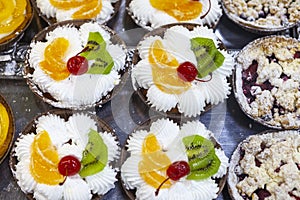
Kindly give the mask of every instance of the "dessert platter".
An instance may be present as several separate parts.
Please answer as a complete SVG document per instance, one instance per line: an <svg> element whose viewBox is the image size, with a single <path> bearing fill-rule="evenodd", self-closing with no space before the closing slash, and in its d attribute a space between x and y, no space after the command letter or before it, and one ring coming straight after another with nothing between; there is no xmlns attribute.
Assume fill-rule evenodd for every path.
<svg viewBox="0 0 300 200"><path fill-rule="evenodd" d="M0 199L99 199L104 200L171 199L219 200L236 199L287 199L296 200L300 198L300 139L298 130L300 125L300 72L299 1L263 1L197 0L164 0L70 0L66 1L50 0L0 0Z"/></svg>

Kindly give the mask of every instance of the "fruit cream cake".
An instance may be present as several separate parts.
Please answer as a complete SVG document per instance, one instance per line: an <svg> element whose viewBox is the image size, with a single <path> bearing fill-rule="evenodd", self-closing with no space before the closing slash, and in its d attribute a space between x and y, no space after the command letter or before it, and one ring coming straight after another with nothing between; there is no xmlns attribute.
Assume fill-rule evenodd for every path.
<svg viewBox="0 0 300 200"><path fill-rule="evenodd" d="M111 97L112 90L120 83L124 73L127 69L125 64L127 57L125 44L108 28L95 22L70 21L66 21L62 23L45 29L34 38L30 45L30 49L27 54L27 64L25 68L25 76L32 90L47 102L56 107L80 109L93 106L96 104L101 104L103 100ZM72 25L77 24L78 26Z"/></svg>
<svg viewBox="0 0 300 200"><path fill-rule="evenodd" d="M18 36L26 29L30 22L32 18L33 13L32 12L32 8L29 0L0 0L0 13L1 11L0 20L0 45L9 41L13 40Z"/></svg>
<svg viewBox="0 0 300 200"><path fill-rule="evenodd" d="M118 0L72 0L65 1L57 0L33 0L38 11L50 24L57 22L68 20L85 19L92 19L98 21L99 23L103 23L109 20L113 16L116 11L114 6Z"/></svg>
<svg viewBox="0 0 300 200"><path fill-rule="evenodd" d="M262 134L250 136L238 145L231 158L230 163L228 179L228 183L231 195L236 200L244 200L257 199L261 200L265 199L296 200L300 199L300 136L298 131L293 131L285 131L269 132Z"/></svg>
<svg viewBox="0 0 300 200"><path fill-rule="evenodd" d="M126 145L128 156L121 168L121 176L124 186L128 190L135 191L135 197L140 200L151 199L177 199L202 200L215 199L224 186L227 172L228 160L224 152L214 138L212 133L199 121L189 121L180 126L168 119L159 119L149 124L150 129L143 129L144 127L133 132L129 137Z"/></svg>
<svg viewBox="0 0 300 200"><path fill-rule="evenodd" d="M215 26L222 14L221 5L218 0L196 0L192 1L188 0L132 0L128 6L128 11L130 15L137 24L147 29L153 29L163 25L174 23L179 23L186 22L199 24L203 25L207 25L211 27Z"/></svg>
<svg viewBox="0 0 300 200"><path fill-rule="evenodd" d="M299 16L300 8L300 2L297 0L296 1L292 0L283 1L259 0L222 0L223 5L225 12L229 17L231 19L238 24L253 30L267 31L274 30L282 30L294 26L300 19L300 14Z"/></svg>
<svg viewBox="0 0 300 200"><path fill-rule="evenodd" d="M98 127L103 124L96 121L90 114L82 113L76 113L71 115L66 119L59 115L52 113L40 116L34 121L33 130L22 134L17 140L12 154L17 160L15 165L11 166L13 174L17 182L21 189L25 194L30 195L35 199L47 199L51 200L66 199L90 199L94 196L103 195L115 186L117 170L111 166L111 163L118 158L120 153L119 144L116 137L112 132L108 132L102 127Z"/></svg>
<svg viewBox="0 0 300 200"><path fill-rule="evenodd" d="M139 59L132 70L132 80L135 89L139 91L146 90L146 101L158 111L167 112L177 108L179 113L189 117L199 115L205 108L209 104L214 105L224 101L230 93L230 87L227 78L231 75L233 67L233 60L232 56L228 54L226 50L221 49L221 43L217 38L212 29L191 24L173 25L155 30L144 37L137 47L137 51ZM158 35L159 31L164 36Z"/></svg>
<svg viewBox="0 0 300 200"><path fill-rule="evenodd" d="M0 95L0 165L5 158L8 153L11 146L12 146L14 133L14 120L11 109L4 98Z"/></svg>
<svg viewBox="0 0 300 200"><path fill-rule="evenodd" d="M300 42L295 39L281 36L270 36L255 40L242 49L240 53L237 56L237 62L235 76L235 85L234 89L235 95L243 111L250 117L268 126L276 128L294 128L298 129L300 126L300 121L299 117L300 111L300 93L299 89L300 83L300 72L299 68L300 62Z"/></svg>

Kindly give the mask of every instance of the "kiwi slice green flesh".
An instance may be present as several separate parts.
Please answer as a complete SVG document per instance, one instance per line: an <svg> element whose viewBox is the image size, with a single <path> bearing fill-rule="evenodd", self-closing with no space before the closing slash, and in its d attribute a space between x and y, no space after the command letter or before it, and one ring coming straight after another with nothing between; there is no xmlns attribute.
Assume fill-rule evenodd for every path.
<svg viewBox="0 0 300 200"><path fill-rule="evenodd" d="M94 161L96 162L89 163L89 164L84 166L81 170L80 173L79 173L82 178L86 178L85 177L93 175L97 173L103 169L104 169L105 165L102 162L98 161Z"/></svg>
<svg viewBox="0 0 300 200"><path fill-rule="evenodd" d="M210 151L206 157L202 158L196 158L198 157L191 159L189 159L188 164L189 162L190 170L193 171L198 170L206 167L211 163L215 155L215 151L214 149Z"/></svg>
<svg viewBox="0 0 300 200"><path fill-rule="evenodd" d="M191 159L195 157L199 158L203 158L207 156L211 150L212 151L214 148L214 144L209 140L199 135L192 135L190 136L185 137L182 139L184 146L185 144L186 152L186 153L189 159Z"/></svg>
<svg viewBox="0 0 300 200"><path fill-rule="evenodd" d="M92 64L87 73L92 74L106 74L110 73L111 70L114 65L114 61L109 53L106 49L106 43L103 38L101 34L98 32L90 32L89 35L88 41L85 47L83 52L79 54L84 57L88 60L94 60L93 64Z"/></svg>
<svg viewBox="0 0 300 200"><path fill-rule="evenodd" d="M217 155L214 155L213 158L209 164L209 165L203 168L197 169L199 170L191 171L190 173L187 177L188 180L202 180L208 178L217 173L221 163Z"/></svg>
<svg viewBox="0 0 300 200"><path fill-rule="evenodd" d="M209 38L197 37L191 39L191 49L194 53L196 57L197 62L198 78L202 78L206 76L210 73L219 68L223 63L225 58L219 51L216 47L213 40ZM205 52L202 51L205 49Z"/></svg>
<svg viewBox="0 0 300 200"><path fill-rule="evenodd" d="M79 173L82 178L83 176L83 178L87 176L93 175L103 170L106 165L108 161L108 150L102 138L97 131L91 129L88 135L89 139L85 149L83 152L83 156L81 162L82 167Z"/></svg>

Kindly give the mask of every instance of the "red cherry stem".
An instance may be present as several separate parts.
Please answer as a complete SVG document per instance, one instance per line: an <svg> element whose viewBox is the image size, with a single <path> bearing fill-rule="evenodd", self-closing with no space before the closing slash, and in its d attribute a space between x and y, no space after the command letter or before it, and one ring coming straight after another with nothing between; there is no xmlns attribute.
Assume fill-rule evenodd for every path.
<svg viewBox="0 0 300 200"><path fill-rule="evenodd" d="M211 2L212 1L208 0L209 2L209 7L206 13L199 18L202 19L205 17L206 17L206 16L209 12L211 8Z"/></svg>
<svg viewBox="0 0 300 200"><path fill-rule="evenodd" d="M196 78L194 79L200 82L208 82L212 80L212 73L209 73L210 77L208 80L204 80Z"/></svg>
<svg viewBox="0 0 300 200"><path fill-rule="evenodd" d="M155 192L155 196L157 196L159 192L160 189L165 182L169 180L169 177L163 181L156 190Z"/></svg>

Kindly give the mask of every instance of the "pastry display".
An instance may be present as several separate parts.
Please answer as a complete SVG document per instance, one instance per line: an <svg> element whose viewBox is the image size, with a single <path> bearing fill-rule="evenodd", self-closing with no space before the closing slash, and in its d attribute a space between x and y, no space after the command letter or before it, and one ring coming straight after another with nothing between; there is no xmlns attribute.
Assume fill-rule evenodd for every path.
<svg viewBox="0 0 300 200"><path fill-rule="evenodd" d="M41 17L50 24L67 20L91 19L92 19L100 23L106 22L112 18L119 9L119 0L85 0L87 1L80 0L71 0L67 1L55 0L32 0L33 4Z"/></svg>
<svg viewBox="0 0 300 200"><path fill-rule="evenodd" d="M220 146L214 138L212 133L199 121L189 121L180 126L171 120L162 118L154 121L150 121L145 125L134 131L129 137L127 141L126 148L122 152L122 157L126 159L121 168L121 178L126 189L133 192L136 199L176 199L205 200L217 198L225 183L228 164L228 159Z"/></svg>
<svg viewBox="0 0 300 200"><path fill-rule="evenodd" d="M189 117L193 117L202 113L208 105L215 105L224 101L230 93L230 87L227 78L231 75L233 67L233 57L223 48L221 43L211 29L193 24L178 25L174 24L154 30L145 36L138 44L136 54L135 65L132 70L132 80L135 90L139 91L143 96L146 102L160 112L170 112L180 114Z"/></svg>
<svg viewBox="0 0 300 200"><path fill-rule="evenodd" d="M61 23L56 24L45 29L35 36L30 45L30 49L27 53L27 57L25 69L25 76L32 91L40 97L46 102L56 107L64 108L83 109L102 104L110 100L113 95L117 93L119 87L126 81L128 66L126 62L127 52L124 42L110 29L96 22L84 21L66 21Z"/></svg>
<svg viewBox="0 0 300 200"><path fill-rule="evenodd" d="M300 153L299 149L300 143L300 136L298 131L293 131L289 131L267 132L262 134L250 136L238 145L231 158L230 163L228 179L228 184L231 196L235 200L262 199L281 199L294 200L300 198Z"/></svg>
<svg viewBox="0 0 300 200"><path fill-rule="evenodd" d="M136 23L142 27L151 30L163 25L174 23L194 23L214 27L217 23L222 14L221 3L217 0L196 0L192 1L188 0L180 0L182 1L174 0L130 0L127 11L128 10L129 14Z"/></svg>
<svg viewBox="0 0 300 200"><path fill-rule="evenodd" d="M10 164L13 175L22 191L28 196L37 199L56 199L89 199L106 194L110 190L115 187L117 171L113 164L119 157L120 152L119 143L116 137L109 126L92 114L86 113L74 113L62 110L52 112L39 116L31 123L26 127L16 141L11 156Z"/></svg>
<svg viewBox="0 0 300 200"><path fill-rule="evenodd" d="M0 164L4 160L7 154L8 154L13 142L14 130L15 132L14 120L13 115L11 109L4 98L0 95Z"/></svg>
<svg viewBox="0 0 300 200"><path fill-rule="evenodd" d="M33 17L32 8L29 0L1 0L0 3L0 38L0 51L5 49L12 45L14 43L19 40L23 33L30 23Z"/></svg>
<svg viewBox="0 0 300 200"><path fill-rule="evenodd" d="M278 31L282 31L295 26L300 19L300 14L299 16L300 8L300 2L297 0L296 1L290 0L286 1L254 0L236 0L222 0L223 9L229 18L236 23L246 29L258 33L270 33Z"/></svg>
<svg viewBox="0 0 300 200"><path fill-rule="evenodd" d="M300 93L299 89L300 79L300 72L298 68L300 63L300 42L295 39L281 36L270 36L255 40L242 49L235 60L237 61L234 79L235 83L234 92L237 100L241 108L248 116L261 123L272 128L285 129L298 129L300 126L299 111L300 113Z"/></svg>

